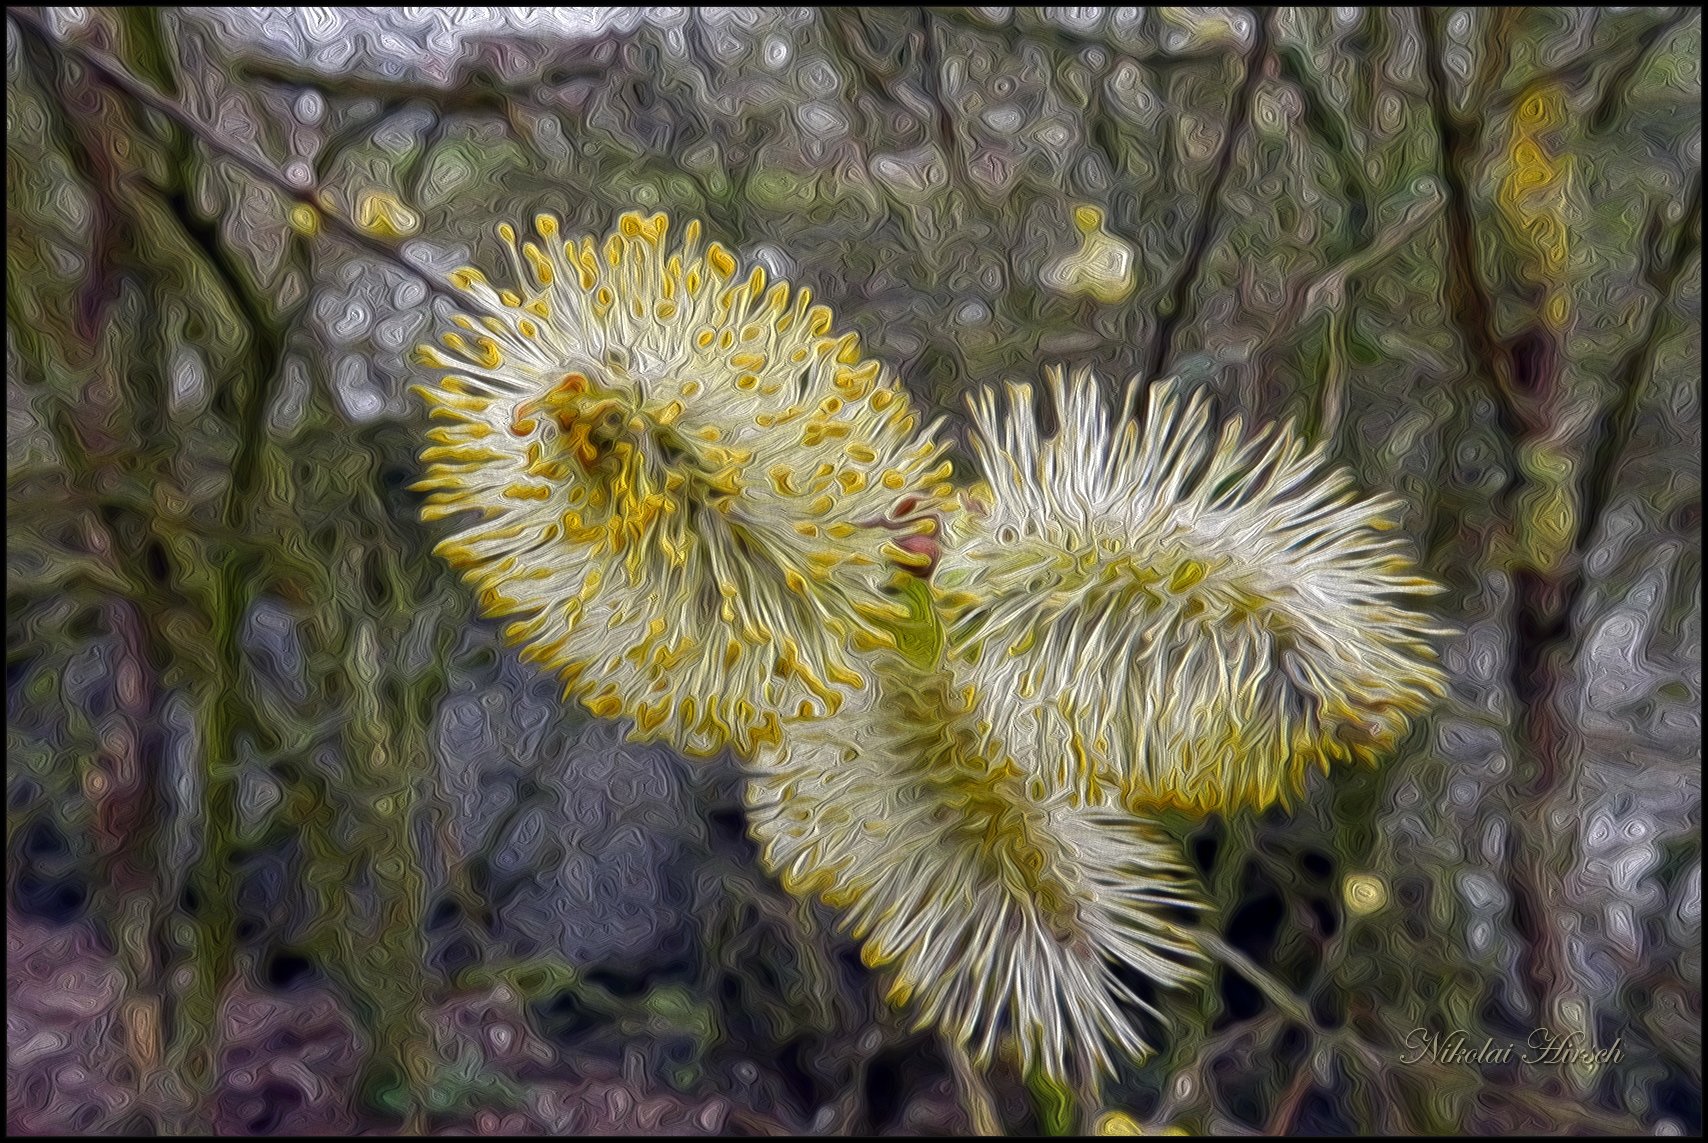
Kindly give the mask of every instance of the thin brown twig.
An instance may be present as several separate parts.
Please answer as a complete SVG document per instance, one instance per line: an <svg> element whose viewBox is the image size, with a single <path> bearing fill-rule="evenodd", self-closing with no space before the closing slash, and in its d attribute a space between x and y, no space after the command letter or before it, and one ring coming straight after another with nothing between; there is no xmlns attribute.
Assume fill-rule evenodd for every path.
<svg viewBox="0 0 1708 1143"><path fill-rule="evenodd" d="M1249 124L1257 86L1270 51L1274 13L1270 7L1256 9L1256 35L1245 62L1245 74L1231 101L1228 125L1213 173L1204 191L1186 253L1169 291L1158 302L1154 332L1144 374L1148 379L1162 376L1172 357L1176 333L1189 322L1195 285L1213 240L1222 191L1232 171L1235 154Z"/></svg>
<svg viewBox="0 0 1708 1143"><path fill-rule="evenodd" d="M942 67L937 40L938 32L935 19L929 9L921 7L918 13L921 44L919 57L921 81L934 112L937 131L944 149L949 179L952 185L961 179L965 171L965 154L952 112L942 87Z"/></svg>
<svg viewBox="0 0 1708 1143"><path fill-rule="evenodd" d="M1510 353L1493 328L1494 302L1477 269L1476 239L1467 169L1480 142L1481 130L1452 108L1450 93L1452 86L1446 72L1445 12L1422 10L1419 15L1430 110L1440 143L1440 173L1445 191L1448 232L1448 292L1456 323L1469 341L1471 368L1482 378L1498 410L1504 435L1515 440L1533 425L1533 413L1515 392Z"/></svg>
<svg viewBox="0 0 1708 1143"><path fill-rule="evenodd" d="M1276 54L1277 77L1292 86L1299 93L1304 128L1322 140L1338 171L1341 196L1346 200L1354 248L1361 248L1372 240L1372 207L1369 180L1353 144L1354 128L1343 108L1336 106L1323 90L1302 45L1294 42L1277 45Z"/></svg>
<svg viewBox="0 0 1708 1143"><path fill-rule="evenodd" d="M1327 1042L1343 1045L1352 1051L1375 1071L1385 1071L1387 1063L1379 1049L1367 1042L1348 1026L1329 1028L1322 1025L1311 1012L1307 1003L1292 992L1285 984L1258 965L1248 956L1215 933L1199 932L1196 938L1201 948L1236 970L1249 981L1285 1016Z"/></svg>
<svg viewBox="0 0 1708 1143"><path fill-rule="evenodd" d="M1315 1085L1313 1071L1308 1062L1299 1067L1292 1081L1277 1102L1265 1129L1265 1134L1272 1136L1285 1135L1290 1131L1305 1098Z"/></svg>
<svg viewBox="0 0 1708 1143"><path fill-rule="evenodd" d="M1693 253L1700 251L1703 201L1702 177L1699 169L1687 198L1687 206L1673 233L1671 248L1644 275L1655 296L1642 331L1613 371L1618 396L1604 418L1605 429L1593 450L1584 473L1584 496L1574 547L1580 559L1586 558L1597 526L1612 495L1613 478L1635 432L1638 411L1652 372L1661 324L1670 310L1674 290ZM1580 594L1585 581L1580 574L1578 585Z"/></svg>
<svg viewBox="0 0 1708 1143"><path fill-rule="evenodd" d="M237 61L235 70L241 76L281 85L312 88L345 97L374 99L384 103L419 102L443 111L503 113L512 100L537 101L539 85L514 85L503 82L485 68L468 68L454 85L445 86L401 80L379 79L357 75L328 75L275 60L244 57ZM562 80L603 77L608 71L606 65L590 62L561 68Z"/></svg>
<svg viewBox="0 0 1708 1143"><path fill-rule="evenodd" d="M865 88L889 102L896 108L911 114L913 110L898 100L891 87L896 77L896 69L872 48L864 14L859 8L828 7L821 10L824 26L840 56L853 66Z"/></svg>
<svg viewBox="0 0 1708 1143"><path fill-rule="evenodd" d="M1172 1074L1161 1100L1151 1115L1152 1121L1164 1124L1171 1123L1194 1106L1207 1087L1205 1074L1214 1060L1231 1047L1248 1037L1257 1045L1271 1042L1284 1025L1285 1019L1276 1011L1266 1011L1248 1021L1231 1025L1203 1040L1190 1060Z"/></svg>
<svg viewBox="0 0 1708 1143"><path fill-rule="evenodd" d="M233 70L246 77L283 86L315 89L330 97L377 101L381 109L368 121L368 128L409 107L422 107L435 115L431 133L440 131L447 117L457 115L483 115L500 119L510 137L526 150L538 156L541 149L520 112L526 110L545 111L536 91L524 85L504 83L485 67L469 66L458 83L446 86L352 75L342 76L326 75L279 61L246 57L238 58ZM607 73L604 65L591 63L554 69L553 74L571 78L589 78ZM416 164L428 152L426 147L417 150ZM365 129L359 124L346 129L342 134ZM325 171L325 162L316 160L317 173Z"/></svg>
<svg viewBox="0 0 1708 1143"><path fill-rule="evenodd" d="M1195 938L1202 949L1236 970L1258 988L1273 1005L1288 1018L1306 1028L1321 1035L1331 1034L1319 1024L1307 1005L1280 981L1254 962L1247 954L1228 943L1219 935L1208 932L1199 932Z"/></svg>
<svg viewBox="0 0 1708 1143"><path fill-rule="evenodd" d="M1592 109L1584 121L1591 134L1606 132L1621 96L1646 61L1667 35L1679 27L1687 16L1689 9L1676 9L1658 19L1633 37L1632 45L1620 58L1616 58L1612 47L1590 50L1559 66L1536 73L1519 88L1511 91L1488 90L1485 104L1487 113L1494 119L1508 116L1527 94L1542 86L1577 87L1600 74L1604 76Z"/></svg>
<svg viewBox="0 0 1708 1143"><path fill-rule="evenodd" d="M1393 254L1439 215L1444 202L1439 185L1422 180L1410 190L1425 192L1408 203L1399 221L1306 283L1292 286L1284 308L1274 324L1274 332L1260 355L1256 371L1263 376L1265 361L1285 340L1290 332L1311 321L1321 311L1329 314L1330 375L1324 381L1318 436L1332 440L1343 412L1345 383L1344 354L1344 309L1351 280Z"/></svg>
<svg viewBox="0 0 1708 1143"><path fill-rule="evenodd" d="M1610 71L1587 121L1590 134L1602 134L1612 126L1623 96L1653 52L1669 34L1683 23L1689 9L1680 9L1670 16L1657 22L1638 36L1635 48L1624 62Z"/></svg>

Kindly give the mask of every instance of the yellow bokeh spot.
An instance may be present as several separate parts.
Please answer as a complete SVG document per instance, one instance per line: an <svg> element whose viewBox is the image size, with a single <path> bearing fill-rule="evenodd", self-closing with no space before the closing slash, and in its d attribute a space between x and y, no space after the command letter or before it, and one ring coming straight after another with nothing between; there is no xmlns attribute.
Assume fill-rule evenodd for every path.
<svg viewBox="0 0 1708 1143"><path fill-rule="evenodd" d="M1370 874L1354 874L1346 878L1343 889L1345 902L1348 910L1357 915L1370 915L1382 909L1387 901L1387 889L1385 883L1380 877Z"/></svg>

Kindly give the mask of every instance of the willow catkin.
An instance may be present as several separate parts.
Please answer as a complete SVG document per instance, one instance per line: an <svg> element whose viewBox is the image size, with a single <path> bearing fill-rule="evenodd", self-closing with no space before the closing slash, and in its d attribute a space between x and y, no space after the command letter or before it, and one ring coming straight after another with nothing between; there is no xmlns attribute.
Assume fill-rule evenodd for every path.
<svg viewBox="0 0 1708 1143"><path fill-rule="evenodd" d="M473 514L438 550L475 586L486 614L515 617L506 634L532 657L559 671L593 714L633 719L633 734L700 755L778 738L784 718L822 716L869 685L860 654L888 640L869 620L896 611L882 592L896 565L920 560L900 541L925 528L948 473L930 431L921 433L904 392L860 353L854 335L831 336L831 313L758 269L739 277L735 259L717 243L701 249L698 223L688 224L680 244L668 243L666 217L628 214L604 243L564 241L552 216L537 217L538 244L499 227L512 255L514 288L496 288L474 268L451 276L482 313L455 317L443 351L424 347L419 359L440 376L418 390L441 421L424 453L427 520ZM893 512L905 499L919 517L898 528Z"/></svg>
<svg viewBox="0 0 1708 1143"><path fill-rule="evenodd" d="M850 706L833 718L792 726L782 742L763 748L748 768L750 822L767 864L793 893L819 896L841 914L868 964L888 972L891 999L986 1062L1005 1041L1018 1049L1022 1066L1063 1079L1075 1073L1091 1081L1114 1065L1110 1047L1133 1057L1148 1052L1131 1010L1144 1004L1120 974L1119 965L1165 987L1199 980L1198 954L1183 923L1196 903L1187 872L1166 835L1120 808L1094 805L1036 779L1051 767L1005 747L988 733L991 696L953 690L944 677L896 664L882 670L876 701Z"/></svg>
<svg viewBox="0 0 1708 1143"><path fill-rule="evenodd" d="M1411 604L1440 588L1417 574L1391 528L1395 501L1356 496L1349 473L1331 468L1289 426L1247 435L1238 416L1215 430L1206 397L1166 382L1150 387L1144 418L1136 416L1137 385L1129 387L1124 408L1111 412L1088 371L1065 377L1058 369L1048 383L1060 424L1053 436L1043 433L1027 387L1014 386L1005 407L990 390L973 400L976 450L988 482L955 519L934 582L949 621L948 658L958 680L1001 697L1007 737L1072 745L1049 754L1061 767L1050 779L1093 796L1111 784L1131 809L1172 806L1199 812L1266 806L1296 793L1309 766L1373 757L1391 746L1443 687L1429 638L1442 632Z"/></svg>

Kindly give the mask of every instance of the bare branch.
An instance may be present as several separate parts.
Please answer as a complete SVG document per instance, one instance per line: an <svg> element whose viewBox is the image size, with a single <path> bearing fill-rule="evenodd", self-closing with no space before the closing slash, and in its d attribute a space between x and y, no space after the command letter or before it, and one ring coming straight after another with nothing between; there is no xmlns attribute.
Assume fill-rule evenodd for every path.
<svg viewBox="0 0 1708 1143"><path fill-rule="evenodd" d="M1587 557L1594 534L1611 499L1617 470L1634 434L1639 409L1652 373L1662 325L1673 303L1673 293L1693 254L1700 252L1703 199L1702 176L1698 170L1684 213L1672 234L1671 248L1658 263L1645 269L1644 277L1656 294L1643 329L1613 371L1618 394L1604 419L1605 429L1597 441L1585 470L1583 498L1574 548L1579 562ZM1576 577L1568 606L1574 606L1588 583L1580 570Z"/></svg>
<svg viewBox="0 0 1708 1143"><path fill-rule="evenodd" d="M1355 248L1370 241L1370 189L1361 162L1353 146L1353 130L1343 110L1335 106L1322 90L1310 62L1298 44L1279 44L1276 52L1278 76L1296 89L1301 97L1304 126L1322 140L1334 160L1339 172L1341 194L1346 200L1352 227Z"/></svg>
<svg viewBox="0 0 1708 1143"><path fill-rule="evenodd" d="M311 89L342 98L376 100L384 104L402 105L419 102L444 112L503 112L511 96L495 83L483 82L476 75L454 87L398 80L378 79L357 75L328 75L275 60L243 56L235 61L234 71L241 77L284 86Z"/></svg>
<svg viewBox="0 0 1708 1143"><path fill-rule="evenodd" d="M872 49L864 17L858 8L826 7L822 12L826 27L835 41L840 53L858 70L862 81L867 88L893 101L890 86L896 76L896 68L885 61L881 55Z"/></svg>
<svg viewBox="0 0 1708 1143"><path fill-rule="evenodd" d="M1536 74L1518 90L1505 92L1489 91L1486 107L1491 118L1502 118L1510 114L1525 95L1541 86L1578 87L1600 75L1599 94L1585 123L1592 134L1607 132L1621 99L1648 58L1666 37L1683 23L1688 13L1687 9L1676 9L1659 18L1635 36L1628 47L1616 54L1614 45L1590 49L1560 66Z"/></svg>
<svg viewBox="0 0 1708 1143"><path fill-rule="evenodd" d="M1514 33L1523 14L1521 9L1510 7L1495 7L1486 12L1487 30L1477 72L1469 84L1466 102L1468 106L1485 107L1496 93L1503 78L1511 69L1511 64Z"/></svg>
<svg viewBox="0 0 1708 1143"><path fill-rule="evenodd" d="M1595 106L1587 120L1588 130L1593 134L1603 134L1611 127L1622 100L1652 53L1670 33L1683 23L1688 10L1681 9L1647 29L1637 37L1635 47L1624 62L1609 72Z"/></svg>
<svg viewBox="0 0 1708 1143"><path fill-rule="evenodd" d="M1440 186L1432 179L1420 179L1403 193L1409 200L1397 222L1378 232L1336 264L1305 282L1291 284L1281 315L1275 321L1272 334L1261 349L1254 370L1259 377L1267 375L1267 363L1295 330L1307 325L1320 313L1328 313L1330 322L1330 375L1325 378L1318 434L1326 439L1333 439L1343 409L1345 377L1341 339L1342 308L1347 304L1351 281L1403 247L1440 214L1444 201Z"/></svg>
<svg viewBox="0 0 1708 1143"><path fill-rule="evenodd" d="M1471 211L1468 168L1480 140L1481 128L1468 122L1451 107L1451 86L1445 67L1444 11L1428 9L1419 12L1429 103L1440 144L1440 173L1446 195L1448 239L1448 294L1455 321L1468 343L1471 370L1480 374L1497 408L1505 437L1514 441L1535 427L1534 415L1517 394L1510 353L1495 331L1493 299L1478 270L1475 224Z"/></svg>
<svg viewBox="0 0 1708 1143"><path fill-rule="evenodd" d="M1257 31L1245 64L1245 74L1231 101L1229 121L1211 179L1205 187L1191 238L1171 289L1158 303L1154 335L1143 375L1150 379L1162 376L1171 359L1177 332L1187 324L1199 273L1214 239L1221 192L1232 170L1235 153L1249 125L1255 92L1270 50L1274 12L1266 7L1255 10Z"/></svg>
<svg viewBox="0 0 1708 1143"><path fill-rule="evenodd" d="M493 116L502 120L509 136L538 157L539 149L518 112L523 109L544 110L546 89L581 79L609 77L611 70L606 63L591 59L550 67L536 83L520 83L500 77L490 65L465 64L455 82L444 85L352 75L328 75L274 59L242 57L235 62L235 70L245 77L278 85L317 90L330 97L379 101L381 109L374 123L410 106L429 109L442 124L446 117L459 114Z"/></svg>
<svg viewBox="0 0 1708 1143"><path fill-rule="evenodd" d="M959 180L964 171L965 163L960 138L955 126L953 116L941 86L941 66L937 41L937 28L929 10L923 7L919 9L920 60L922 84L936 116L936 128L945 152L951 181Z"/></svg>

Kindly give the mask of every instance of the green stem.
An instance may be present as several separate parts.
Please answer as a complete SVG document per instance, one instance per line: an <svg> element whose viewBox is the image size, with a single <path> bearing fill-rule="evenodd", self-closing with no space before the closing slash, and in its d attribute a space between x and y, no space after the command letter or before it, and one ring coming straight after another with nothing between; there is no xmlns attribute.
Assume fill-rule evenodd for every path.
<svg viewBox="0 0 1708 1143"><path fill-rule="evenodd" d="M1027 1076L1026 1085L1037 1110L1039 1121L1039 1130L1042 1135L1056 1137L1076 1134L1077 1113L1081 1111L1074 1093L1065 1085L1054 1080L1041 1070L1035 1070Z"/></svg>

